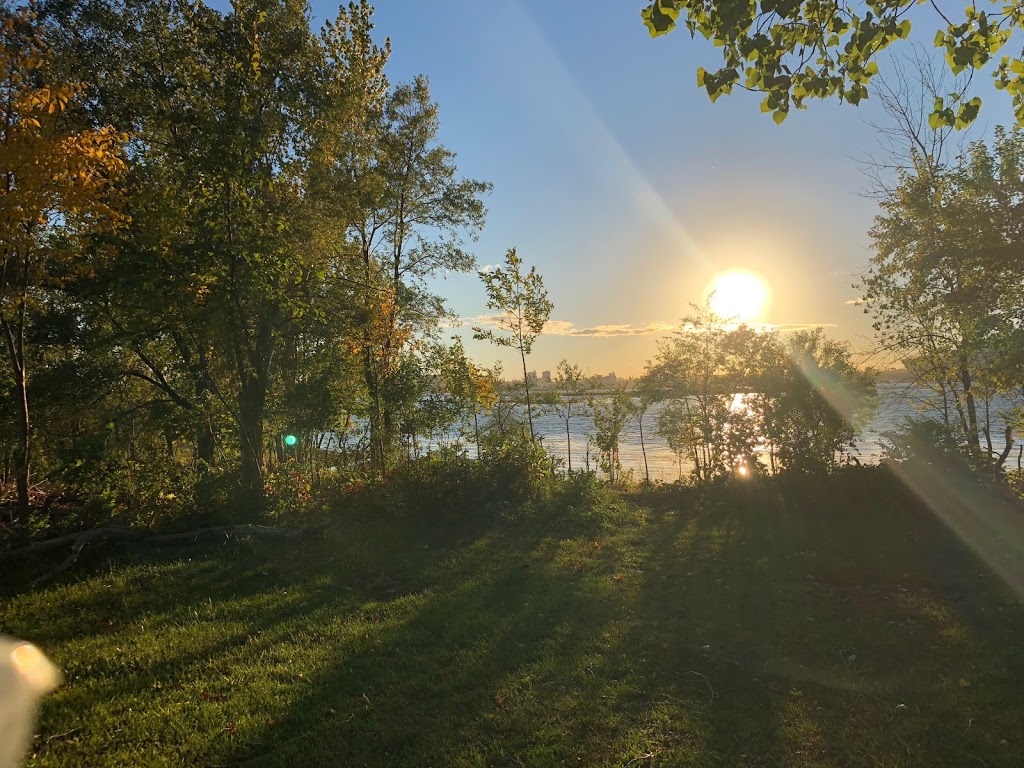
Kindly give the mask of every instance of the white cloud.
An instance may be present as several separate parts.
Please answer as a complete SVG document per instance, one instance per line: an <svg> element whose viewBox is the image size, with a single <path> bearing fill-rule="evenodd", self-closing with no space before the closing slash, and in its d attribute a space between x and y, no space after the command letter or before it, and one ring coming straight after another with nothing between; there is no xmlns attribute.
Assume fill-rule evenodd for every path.
<svg viewBox="0 0 1024 768"><path fill-rule="evenodd" d="M805 330L813 330L817 328L833 328L838 326L834 323L785 323L783 324L763 324L763 328L783 332L787 332Z"/></svg>
<svg viewBox="0 0 1024 768"><path fill-rule="evenodd" d="M497 265L491 264L487 264L482 267L477 271L480 273L484 273L484 274L492 272L498 268Z"/></svg>
<svg viewBox="0 0 1024 768"><path fill-rule="evenodd" d="M545 328L545 333L551 335L610 337L617 336L635 336L665 333L673 330L678 326L662 322L654 322L641 326L635 326L628 324L603 324L585 328L576 328L571 322L559 321L551 321ZM557 324L556 328L548 327Z"/></svg>
<svg viewBox="0 0 1024 768"><path fill-rule="evenodd" d="M580 328L570 321L560 320L550 320L545 324L543 335L552 336L585 337L614 337L664 334L680 330L680 325L664 322L652 322L638 326L627 324L603 324ZM838 326L833 323L747 323L750 327L764 331L791 332L821 328L833 328ZM486 314L467 319L461 323L464 327L498 328L503 315L497 314ZM734 325L727 325L726 328L734 328ZM690 327L682 330L695 330Z"/></svg>
<svg viewBox="0 0 1024 768"><path fill-rule="evenodd" d="M653 322L640 326L635 326L628 324L602 324L584 328L579 328L572 321L558 320L549 320L545 325L543 334L551 336L602 337L635 336L663 333L674 330L677 325L661 322ZM502 316L499 314L487 314L468 319L463 323L465 326L498 328Z"/></svg>
<svg viewBox="0 0 1024 768"><path fill-rule="evenodd" d="M792 332L804 330L813 330L819 328L832 328L838 326L833 323L783 323L779 324L767 323L743 323L748 327L756 331L765 332L773 331L781 333ZM684 332L697 333L704 329L691 325L685 325L678 329ZM737 329L741 323L725 323L718 327L728 331Z"/></svg>

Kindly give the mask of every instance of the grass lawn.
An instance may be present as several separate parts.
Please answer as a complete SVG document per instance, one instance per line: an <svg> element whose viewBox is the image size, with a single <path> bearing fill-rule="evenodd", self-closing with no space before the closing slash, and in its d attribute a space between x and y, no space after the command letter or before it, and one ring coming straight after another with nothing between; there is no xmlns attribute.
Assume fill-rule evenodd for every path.
<svg viewBox="0 0 1024 768"><path fill-rule="evenodd" d="M205 766L1013 766L1024 766L1024 611L1009 590L950 533L880 472L865 468L807 487L769 485L616 497L602 492L517 519L480 513L457 521L339 511L337 528L321 541L301 543L256 541L187 549L125 550L86 562L57 585L5 597L0 605L0 631L36 641L65 672L65 684L45 702L30 766L200 765Z"/></svg>

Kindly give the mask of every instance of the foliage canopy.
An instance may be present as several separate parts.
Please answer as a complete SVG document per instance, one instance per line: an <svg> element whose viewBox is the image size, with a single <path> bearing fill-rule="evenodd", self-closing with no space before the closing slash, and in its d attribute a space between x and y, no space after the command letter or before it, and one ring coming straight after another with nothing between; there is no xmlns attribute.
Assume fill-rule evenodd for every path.
<svg viewBox="0 0 1024 768"><path fill-rule="evenodd" d="M652 36L666 35L682 23L693 36L700 35L721 50L722 66L712 70L697 69L697 83L713 101L737 87L765 94L760 107L780 124L792 108L805 109L807 100L834 97L854 105L867 98L870 79L878 74L878 56L892 45L909 39L913 17L935 24L934 46L944 51L946 63L954 75L966 70L990 72L998 88L1010 94L1018 124L1024 123L1024 59L1019 55L1000 55L1015 33L1024 28L1024 6L1017 2L970 4L961 13L948 15L933 2L926 8L922 0L874 0L865 4L823 3L818 0L721 0L709 3L692 0L656 0L643 7L642 18ZM942 126L967 127L978 117L982 99L959 93L937 98L930 119L933 129Z"/></svg>

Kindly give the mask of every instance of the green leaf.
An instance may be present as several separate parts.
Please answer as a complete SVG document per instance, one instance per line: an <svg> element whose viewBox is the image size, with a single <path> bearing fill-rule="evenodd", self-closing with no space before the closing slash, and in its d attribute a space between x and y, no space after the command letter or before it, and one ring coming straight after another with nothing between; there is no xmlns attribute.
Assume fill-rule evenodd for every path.
<svg viewBox="0 0 1024 768"><path fill-rule="evenodd" d="M786 118L788 114L788 110L778 109L773 114L773 119L776 124L781 124Z"/></svg>
<svg viewBox="0 0 1024 768"><path fill-rule="evenodd" d="M969 125L975 121L980 111L982 105L982 101L980 97L975 97L960 106L955 126L959 130Z"/></svg>
<svg viewBox="0 0 1024 768"><path fill-rule="evenodd" d="M651 37L656 37L666 34L674 29L680 12L676 6L674 0L657 0L656 2L641 11L642 18L650 33Z"/></svg>

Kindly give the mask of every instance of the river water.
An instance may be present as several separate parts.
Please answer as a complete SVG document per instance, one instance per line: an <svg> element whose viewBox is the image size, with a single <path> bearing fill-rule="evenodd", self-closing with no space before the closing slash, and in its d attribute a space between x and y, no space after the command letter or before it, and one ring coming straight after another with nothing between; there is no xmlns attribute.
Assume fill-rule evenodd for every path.
<svg viewBox="0 0 1024 768"><path fill-rule="evenodd" d="M927 391L904 384L879 384L877 410L862 430L855 447L847 452L863 463L876 463L882 456L882 434L902 425L906 417L919 417L923 415L920 404L927 399ZM651 480L672 481L688 472L691 465L684 459L681 465L663 438L657 435L657 418L661 406L655 404L645 416L643 423L644 441ZM535 409L534 418L535 433L549 452L563 460L567 459L567 440L564 423L557 414L540 412ZM620 461L624 471L632 471L638 480L644 477L644 460L641 448L639 425L632 419L622 434L620 445ZM587 435L595 432L593 422L582 407L582 415L573 417L570 422L570 433L573 469L581 469L587 466ZM1000 452L1004 446L1001 428L996 414L1012 405L1009 401L998 399L992 404L993 428L993 448ZM597 470L597 450L590 448L589 468ZM1007 466L1017 467L1017 451L1015 447L1007 461ZM424 440L422 450L430 450L436 443ZM474 449L471 443L468 450L472 456Z"/></svg>

